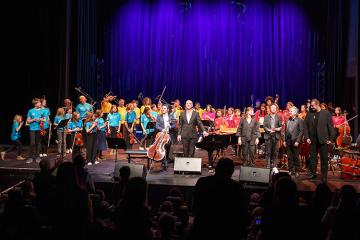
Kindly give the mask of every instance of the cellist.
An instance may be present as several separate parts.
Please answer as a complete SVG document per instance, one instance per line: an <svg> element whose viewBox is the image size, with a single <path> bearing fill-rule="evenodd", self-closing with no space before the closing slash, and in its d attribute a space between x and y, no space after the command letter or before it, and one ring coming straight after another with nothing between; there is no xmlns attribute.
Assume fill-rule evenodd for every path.
<svg viewBox="0 0 360 240"><path fill-rule="evenodd" d="M175 118L174 114L169 114L169 105L165 104L166 105L162 105L161 111L161 115L158 115L156 121L156 130L160 132L165 132L167 128L169 130L170 140L166 146L165 144L166 155L164 159L162 161L162 166L165 171L167 168L168 161L173 159L172 148L172 144L171 143L176 141L176 130L175 132L176 127L176 123L177 119Z"/></svg>

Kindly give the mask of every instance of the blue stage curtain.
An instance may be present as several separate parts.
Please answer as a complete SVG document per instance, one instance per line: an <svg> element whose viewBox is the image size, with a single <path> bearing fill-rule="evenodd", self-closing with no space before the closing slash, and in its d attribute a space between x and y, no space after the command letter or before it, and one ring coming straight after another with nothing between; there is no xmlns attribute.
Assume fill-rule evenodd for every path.
<svg viewBox="0 0 360 240"><path fill-rule="evenodd" d="M318 62L323 61L321 44L323 31L320 25L322 13L327 11L318 5L316 9L311 3L299 4L304 1L281 0L269 1L256 0L248 1L155 1L135 0L120 4L104 28L103 54L105 70L106 87L127 100L135 99L139 92L153 98L161 92L162 88L166 85L165 100L170 101L178 98L183 102L187 99L198 101L203 105L210 103L218 107L227 106L243 107L250 104L250 95L254 94L254 99L263 99L268 95L279 93L282 107L287 99L299 104L312 97L317 97L316 86L316 67ZM332 99L327 94L326 99Z"/></svg>

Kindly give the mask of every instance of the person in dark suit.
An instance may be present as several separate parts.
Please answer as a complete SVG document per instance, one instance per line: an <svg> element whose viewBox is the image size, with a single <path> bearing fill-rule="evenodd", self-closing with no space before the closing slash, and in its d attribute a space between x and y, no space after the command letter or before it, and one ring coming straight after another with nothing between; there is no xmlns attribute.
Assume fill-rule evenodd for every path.
<svg viewBox="0 0 360 240"><path fill-rule="evenodd" d="M310 145L310 160L309 164L310 178L315 180L317 177L317 155L319 150L321 165L321 169L322 181L326 183L327 182L328 164L328 144L331 144L335 136L335 132L333 126L331 113L329 111L321 109L319 100L315 99L312 99L310 104L311 110L307 115L304 121L305 127L304 135L306 140Z"/></svg>
<svg viewBox="0 0 360 240"><path fill-rule="evenodd" d="M155 127L158 132L163 132L167 131L169 133L170 137L170 141L165 145L166 155L162 162L163 169L166 171L169 160L173 160L173 156L172 151L173 151L172 144L176 139L175 135L176 121L174 115L169 113L169 105L165 104L167 105L163 105L161 110L162 114L157 116L156 122L156 126Z"/></svg>
<svg viewBox="0 0 360 240"><path fill-rule="evenodd" d="M195 149L195 145L198 138L196 127L197 127L202 131L204 136L208 136L208 133L206 132L199 115L193 108L193 103L191 100L187 100L185 106L185 111L181 112L179 119L179 129L178 136L177 138L179 142L182 142L183 146L184 157L194 157Z"/></svg>
<svg viewBox="0 0 360 240"><path fill-rule="evenodd" d="M265 131L264 136L266 148L266 154L267 168L271 167L271 163L275 168L277 166L278 158L278 142L281 136L281 132L282 122L280 115L277 112L277 107L275 104L271 104L273 105L270 105L270 113L264 117L264 129Z"/></svg>
<svg viewBox="0 0 360 240"><path fill-rule="evenodd" d="M239 125L238 126L236 136L238 136L238 144L242 146L242 151L243 161L245 165L249 165L253 166L255 163L254 164L255 156L255 147L259 142L259 137L261 136L259 132L259 123L253 118L252 117L254 114L254 110L251 106L246 109L245 115L245 119L242 119Z"/></svg>
<svg viewBox="0 0 360 240"><path fill-rule="evenodd" d="M297 118L298 110L295 106L292 106L289 110L290 117L289 118L286 123L285 137L284 145L286 149L288 160L289 171L290 175L295 175L297 178L299 175L300 164L299 155L299 146L303 136L304 131L303 120L298 117Z"/></svg>

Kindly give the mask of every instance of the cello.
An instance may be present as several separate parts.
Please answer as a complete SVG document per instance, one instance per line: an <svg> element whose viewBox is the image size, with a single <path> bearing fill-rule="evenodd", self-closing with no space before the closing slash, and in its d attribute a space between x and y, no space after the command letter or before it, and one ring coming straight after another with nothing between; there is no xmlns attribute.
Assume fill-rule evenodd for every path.
<svg viewBox="0 0 360 240"><path fill-rule="evenodd" d="M348 122L358 117L358 115L355 116L348 120L346 120L346 116L347 114L348 113L344 112L345 122L338 126L339 134L339 135L336 140L336 143L338 147L348 147L350 146L352 141L352 137L350 134L350 132L351 130L349 125Z"/></svg>
<svg viewBox="0 0 360 240"><path fill-rule="evenodd" d="M160 161L165 157L166 153L165 146L170 140L170 136L168 133L169 127L168 127L164 130L166 131L158 132L156 135L154 143L149 147L147 154L148 158L158 162L159 161Z"/></svg>

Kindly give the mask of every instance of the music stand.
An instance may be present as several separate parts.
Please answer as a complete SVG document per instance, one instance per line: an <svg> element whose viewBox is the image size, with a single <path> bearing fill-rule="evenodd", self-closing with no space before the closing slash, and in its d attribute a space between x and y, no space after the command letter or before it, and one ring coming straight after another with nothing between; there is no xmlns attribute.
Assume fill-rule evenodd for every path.
<svg viewBox="0 0 360 240"><path fill-rule="evenodd" d="M59 128L63 128L63 138L61 142L60 141L61 147L61 162L63 162L64 156L64 150L65 150L63 146L64 146L64 142L63 142L64 140L66 144L66 132L68 124L68 123L70 119L64 119L62 120L58 123L58 124L56 128L59 129Z"/></svg>
<svg viewBox="0 0 360 240"><path fill-rule="evenodd" d="M108 148L113 149L115 149L115 164L117 161L117 153L118 149L122 149L126 150L127 149L126 145L125 140L124 138L111 138L107 137L106 140L107 140Z"/></svg>

